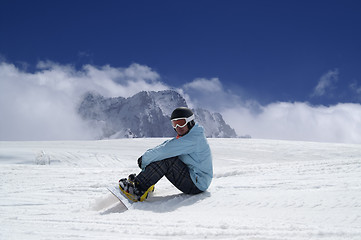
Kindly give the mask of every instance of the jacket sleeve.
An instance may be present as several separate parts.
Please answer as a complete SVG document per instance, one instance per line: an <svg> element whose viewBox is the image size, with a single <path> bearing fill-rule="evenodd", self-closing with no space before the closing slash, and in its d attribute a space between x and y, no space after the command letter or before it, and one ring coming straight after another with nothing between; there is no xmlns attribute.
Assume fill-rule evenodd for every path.
<svg viewBox="0 0 361 240"><path fill-rule="evenodd" d="M174 138L166 141L154 148L148 150L143 154L142 159L142 163L141 168L144 170L147 165L153 162L173 157L191 153L195 151L197 145L195 139L190 136L187 135L178 139Z"/></svg>

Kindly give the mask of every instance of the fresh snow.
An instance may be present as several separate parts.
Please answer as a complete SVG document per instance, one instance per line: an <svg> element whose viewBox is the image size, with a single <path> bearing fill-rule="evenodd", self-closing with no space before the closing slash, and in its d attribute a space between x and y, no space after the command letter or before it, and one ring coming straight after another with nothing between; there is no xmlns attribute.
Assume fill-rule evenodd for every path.
<svg viewBox="0 0 361 240"><path fill-rule="evenodd" d="M0 142L0 239L181 239L313 239L361 239L361 145L300 142L248 139L209 139L213 155L214 167L214 179L208 191L200 195L190 196L182 194L163 178L157 185L153 196L145 202L133 204L131 210L123 211L119 202L105 188L116 183L119 178L138 172L136 160L147 149L161 143L165 139L118 139L120 140L44 142Z"/></svg>

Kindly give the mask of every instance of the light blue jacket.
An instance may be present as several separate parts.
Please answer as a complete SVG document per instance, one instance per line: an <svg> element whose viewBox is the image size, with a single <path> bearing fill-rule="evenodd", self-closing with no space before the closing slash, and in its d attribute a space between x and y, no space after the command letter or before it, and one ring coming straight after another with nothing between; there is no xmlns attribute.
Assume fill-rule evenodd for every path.
<svg viewBox="0 0 361 240"><path fill-rule="evenodd" d="M144 170L147 165L153 162L177 156L188 166L190 174L192 180L199 190L204 191L208 188L213 177L213 172L211 151L204 133L203 127L197 124L183 137L168 140L156 147L148 150L142 155L142 169Z"/></svg>

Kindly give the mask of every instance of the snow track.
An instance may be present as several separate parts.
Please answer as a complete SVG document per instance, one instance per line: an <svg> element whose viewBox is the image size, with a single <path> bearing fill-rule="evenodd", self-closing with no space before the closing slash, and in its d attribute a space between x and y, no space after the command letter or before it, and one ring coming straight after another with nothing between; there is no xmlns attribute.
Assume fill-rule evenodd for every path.
<svg viewBox="0 0 361 240"><path fill-rule="evenodd" d="M0 142L0 239L119 239L128 237L134 239L324 239L360 239L361 232L361 145L279 141L246 139L209 139L214 159L214 179L208 191L200 195L190 196L182 194L164 179L157 184L155 194L147 202L133 204L133 210L123 211L116 199L111 196L105 188L120 178L139 171L135 160L147 149L161 143L165 139L124 139L107 141L71 142ZM51 161L36 161L39 156Z"/></svg>

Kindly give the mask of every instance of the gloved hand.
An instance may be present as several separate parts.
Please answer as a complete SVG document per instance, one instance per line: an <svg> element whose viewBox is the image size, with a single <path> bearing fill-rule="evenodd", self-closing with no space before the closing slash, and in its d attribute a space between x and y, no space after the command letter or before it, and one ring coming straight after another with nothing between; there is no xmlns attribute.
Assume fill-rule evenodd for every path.
<svg viewBox="0 0 361 240"><path fill-rule="evenodd" d="M142 156L138 158L138 164L139 168L141 168L142 162Z"/></svg>

